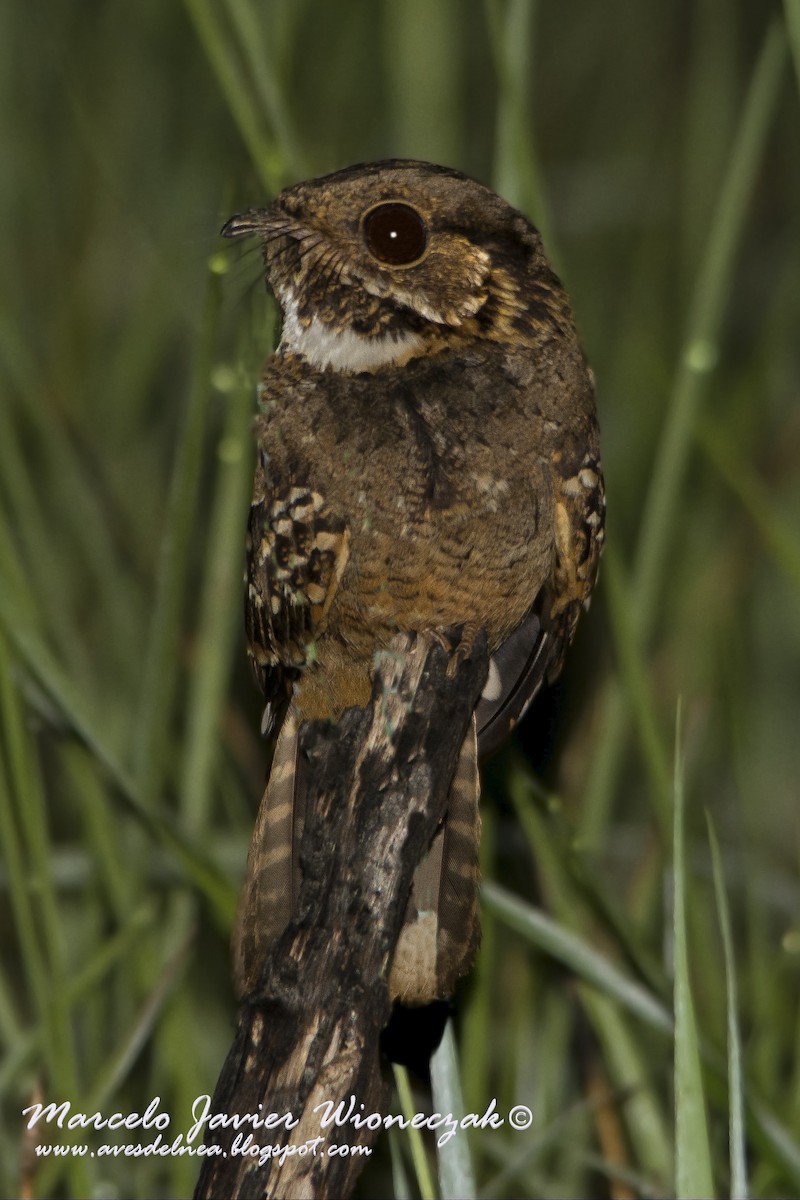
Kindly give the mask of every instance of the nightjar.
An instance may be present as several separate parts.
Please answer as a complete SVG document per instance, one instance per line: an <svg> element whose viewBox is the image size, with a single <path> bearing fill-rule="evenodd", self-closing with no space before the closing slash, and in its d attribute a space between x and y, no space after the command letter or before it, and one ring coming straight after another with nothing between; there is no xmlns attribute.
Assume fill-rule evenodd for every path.
<svg viewBox="0 0 800 1200"><path fill-rule="evenodd" d="M595 581L604 530L604 497L593 386L565 291L546 259L539 234L526 218L486 187L451 169L416 161L390 160L353 167L285 189L268 208L235 215L222 230L225 237L257 236L262 242L266 277L283 317L281 342L264 366L255 429L258 457L248 535L247 632L252 663L266 700L264 729L277 735L273 764L255 827L234 941L235 976L240 994L255 987L266 946L291 919L300 884L299 848L306 806L297 730L306 719L336 717L347 707L369 701L373 655L399 631L486 630L491 658L488 678L459 760L443 822L415 876L388 984L393 996L411 1005L450 995L471 964L478 942L479 755L492 750L520 718L542 682L556 676Z"/></svg>

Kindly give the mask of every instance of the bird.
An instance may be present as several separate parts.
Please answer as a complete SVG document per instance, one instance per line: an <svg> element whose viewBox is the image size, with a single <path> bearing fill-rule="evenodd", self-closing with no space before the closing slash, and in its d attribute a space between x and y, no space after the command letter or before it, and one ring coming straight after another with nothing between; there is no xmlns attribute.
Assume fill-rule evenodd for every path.
<svg viewBox="0 0 800 1200"><path fill-rule="evenodd" d="M388 980L391 998L413 1007L450 997L473 963L479 941L479 758L493 751L514 727L543 683L556 678L596 579L604 535L605 500L594 386L566 292L547 259L539 232L525 216L485 185L451 168L406 158L359 164L285 188L270 205L236 214L222 228L223 237L260 239L266 283L281 308L280 342L262 368L254 427L257 457L246 544L246 630L250 660L265 701L262 731L277 740L253 835L233 940L234 980L240 998L255 990L266 951L296 912L302 873L299 849L307 809L298 734L311 719L336 720L347 707L369 703L373 658L402 631L446 639L457 628L465 646L484 629L490 655L487 679L459 757L443 821L415 874Z"/></svg>

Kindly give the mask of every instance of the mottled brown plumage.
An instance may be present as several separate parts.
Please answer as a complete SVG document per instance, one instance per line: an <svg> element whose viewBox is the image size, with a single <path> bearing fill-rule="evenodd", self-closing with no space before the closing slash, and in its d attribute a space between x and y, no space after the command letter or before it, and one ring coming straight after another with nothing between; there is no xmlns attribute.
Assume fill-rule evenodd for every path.
<svg viewBox="0 0 800 1200"><path fill-rule="evenodd" d="M487 684L452 787L447 819L417 873L390 981L393 992L411 1004L449 994L472 960L478 939L477 894L478 807L477 750L491 750L517 721L544 678L556 675L595 580L603 533L604 501L593 388L564 290L544 257L539 235L529 222L492 191L454 171L418 162L396 160L356 167L285 190L270 207L231 219L223 233L262 237L267 281L282 307L282 342L263 370L255 428L259 450L248 538L247 629L253 663L267 702L265 725L281 722L276 754L252 844L235 941L236 975L242 992L253 987L264 947L289 921L299 882L298 850L304 802L296 732L303 719L338 716L345 707L367 703L373 654L399 630L486 630L493 659Z"/></svg>

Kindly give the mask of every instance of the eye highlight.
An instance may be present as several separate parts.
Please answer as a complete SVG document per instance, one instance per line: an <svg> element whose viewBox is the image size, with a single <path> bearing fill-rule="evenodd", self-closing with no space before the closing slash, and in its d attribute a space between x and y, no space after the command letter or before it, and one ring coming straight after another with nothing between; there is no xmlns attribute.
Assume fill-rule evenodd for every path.
<svg viewBox="0 0 800 1200"><path fill-rule="evenodd" d="M368 211L363 218L363 234L368 251L379 262L394 266L410 265L421 258L427 246L428 232L424 220L414 208L401 202L385 202Z"/></svg>

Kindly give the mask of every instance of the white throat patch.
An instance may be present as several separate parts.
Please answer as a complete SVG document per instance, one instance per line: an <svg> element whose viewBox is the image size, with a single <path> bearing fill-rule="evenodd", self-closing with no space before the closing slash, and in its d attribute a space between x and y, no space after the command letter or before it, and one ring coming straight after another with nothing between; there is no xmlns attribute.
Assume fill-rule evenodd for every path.
<svg viewBox="0 0 800 1200"><path fill-rule="evenodd" d="M409 357L421 346L423 340L418 334L407 332L397 337L388 334L378 337L368 337L348 329L337 331L313 317L308 325L300 324L297 313L297 302L287 298L283 303L284 317L279 350L299 355L313 366L321 369L328 367L343 373L371 372Z"/></svg>

